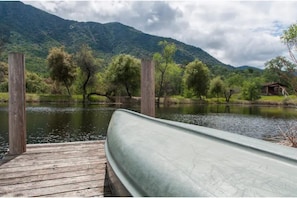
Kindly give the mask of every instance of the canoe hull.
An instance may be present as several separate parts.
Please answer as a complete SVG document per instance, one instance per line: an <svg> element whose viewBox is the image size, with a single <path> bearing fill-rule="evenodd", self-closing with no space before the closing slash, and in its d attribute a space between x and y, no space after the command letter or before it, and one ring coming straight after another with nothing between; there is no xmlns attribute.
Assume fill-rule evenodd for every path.
<svg viewBox="0 0 297 198"><path fill-rule="evenodd" d="M125 110L116 110L113 115L109 124L105 149L109 167L115 176L112 183L116 193L121 196L181 196L190 196L194 197L203 196L296 196L297 170L297 161L295 149L231 133L199 126L153 118ZM119 187L119 180L124 189Z"/></svg>
<svg viewBox="0 0 297 198"><path fill-rule="evenodd" d="M107 167L106 176L108 179L110 189L112 193L112 196L121 196L128 197L132 196L122 183L121 181L115 173L109 162L107 162Z"/></svg>

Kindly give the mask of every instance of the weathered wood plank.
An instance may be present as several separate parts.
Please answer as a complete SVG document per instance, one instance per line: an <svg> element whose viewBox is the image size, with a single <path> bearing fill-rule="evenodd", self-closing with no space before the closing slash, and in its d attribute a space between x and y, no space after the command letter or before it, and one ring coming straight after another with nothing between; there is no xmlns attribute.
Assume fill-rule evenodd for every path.
<svg viewBox="0 0 297 198"><path fill-rule="evenodd" d="M37 154L42 153L55 153L76 151L79 152L77 151L94 150L100 150L104 149L103 146L100 149L100 145L90 145L90 147L85 148L87 147L78 146L72 147L74 146L64 147L58 147L38 148L33 148L28 151L29 152L24 153L24 155L29 155L37 153Z"/></svg>
<svg viewBox="0 0 297 198"><path fill-rule="evenodd" d="M94 197L102 197L104 196L104 192L100 193L102 189L102 187L93 187L95 188L87 189L83 189L75 191L66 192L53 194L47 195L49 197L87 197L85 196Z"/></svg>
<svg viewBox="0 0 297 198"><path fill-rule="evenodd" d="M153 61L149 60L142 59L141 62L142 66L141 67L141 113L142 113L149 116L155 117L155 82L154 78L155 74L155 65Z"/></svg>
<svg viewBox="0 0 297 198"><path fill-rule="evenodd" d="M60 155L61 154L66 154L68 155L73 153L75 155L83 155L80 153L93 152L101 152L105 149L103 148L95 148L97 147L83 148L72 147L67 149L59 148L58 149L54 148L51 151L50 149L44 150L40 149L39 153L37 149L35 150L37 151L29 151L25 153L22 155L15 157L18 158L22 158L27 156L34 157L36 156L37 157L40 155L48 155L48 157L51 153L52 155L56 154Z"/></svg>
<svg viewBox="0 0 297 198"><path fill-rule="evenodd" d="M64 149L72 147L84 147L97 146L99 145L104 146L104 143L99 141L91 141L85 144L82 142L73 142L57 143L39 144L30 144L26 146L32 150L35 148L41 149L52 148L62 148L67 147ZM103 141L105 140L100 140Z"/></svg>
<svg viewBox="0 0 297 198"><path fill-rule="evenodd" d="M40 147L42 148L55 147L64 147L75 146L82 145L80 146L95 145L104 145L105 143L105 141L103 140L96 140L92 141L83 141L69 142L57 143L37 144L29 144L28 143L27 148L33 149L32 148Z"/></svg>
<svg viewBox="0 0 297 198"><path fill-rule="evenodd" d="M90 143L85 145L79 144L72 144L60 145L55 146L47 145L44 147L42 147L38 145L29 145L26 147L31 149L29 150L25 153L23 154L29 154L37 152L37 153L48 152L58 152L62 150L65 151L72 151L73 149L77 150L90 149L92 148L97 149L102 149L104 148L104 144L96 144L92 143L91 145ZM63 144L65 143L61 143L59 144Z"/></svg>
<svg viewBox="0 0 297 198"><path fill-rule="evenodd" d="M90 142L65 143L37 145L27 145L27 152L21 155L7 157L0 163L0 196L89 196L103 196L104 194L105 175L106 161L104 149L104 141L94 141Z"/></svg>
<svg viewBox="0 0 297 198"><path fill-rule="evenodd" d="M85 182L70 184L61 185L45 187L46 188L40 188L32 190L32 189L20 191L16 191L5 194L0 194L0 196L4 196L3 195L7 197L20 196L28 197L39 196L47 196L54 195L59 193L72 192L72 191L75 192L86 189L94 189L95 193L98 193L98 196L102 195L104 193L103 189L103 185L101 185L97 183L94 181L89 181ZM101 191L97 192L97 188L101 189L99 190ZM86 197L89 195L85 195Z"/></svg>
<svg viewBox="0 0 297 198"><path fill-rule="evenodd" d="M6 192L4 193L20 192L26 190L30 190L49 187L58 186L62 184L73 184L85 182L94 181L96 184L98 179L104 179L105 175L99 174L92 174L90 175L86 175L76 176L72 175L71 177L60 178L56 179L52 179L36 181L27 182L27 183L14 184L3 186L1 186L1 191Z"/></svg>
<svg viewBox="0 0 297 198"><path fill-rule="evenodd" d="M31 158L37 158L44 154L48 157L52 155L60 156L64 158L65 157L61 155L67 155L67 157L72 154L77 156L80 157L85 155L87 152L89 157L92 154L96 155L96 152L104 154L103 149L104 151L104 146L103 141L99 141L99 143L95 144L94 142L90 143L88 143L84 146L81 145L81 143L65 143L60 143L58 144L56 142L54 147L50 144L43 144L46 146L42 147L41 148L40 144L36 145L28 145L29 150L21 155L16 156L10 155L5 157L5 159L1 160L0 163L0 167L1 169L1 165L6 163L7 161L11 161L12 158L15 163L19 158L22 162L23 160L22 158L28 157L28 161ZM60 147L59 144L61 145Z"/></svg>
<svg viewBox="0 0 297 198"><path fill-rule="evenodd" d="M68 163L66 159L63 161L64 160L60 160L60 163L52 164L39 164L36 166L26 166L12 167L8 169L0 169L0 174L3 173L16 172L20 170L20 168L23 168L23 171L33 171L43 169L51 169L49 168L56 169L62 167L74 166L79 165L82 163L86 164L91 163L95 163L102 164L106 162L106 160L104 159L99 159L89 160L85 162L80 160L78 161L71 161L71 163Z"/></svg>
<svg viewBox="0 0 297 198"><path fill-rule="evenodd" d="M15 174L15 177L8 180L7 178L5 179L0 178L0 185L8 185L19 184L24 183L41 181L46 180L50 180L62 178L67 178L75 176L76 177L86 175L96 174L100 174L104 175L105 173L105 169L104 171L105 165L105 164L100 167L101 166L92 167L93 169L87 168L89 169L79 170L75 170L75 172L66 170L62 172L60 170L57 174L57 172L53 172L51 173L46 170L40 174L32 175L30 175L23 177L20 179L19 175Z"/></svg>
<svg viewBox="0 0 297 198"><path fill-rule="evenodd" d="M9 81L8 86L9 84L9 154L20 154L26 151L26 111L25 109L26 105L25 94L26 90L25 85L25 58L24 54L18 53L10 53L8 57Z"/></svg>
<svg viewBox="0 0 297 198"><path fill-rule="evenodd" d="M55 154L53 158L49 158L44 160L40 160L40 158L20 158L14 161L12 162L14 163L7 163L0 166L0 174L3 170L5 172L7 168L13 168L30 166L47 165L61 163L65 162L70 163L86 162L94 161L102 159L105 156L101 154L102 155L97 154L100 156L81 156L75 157L77 156L73 156L61 155L63 156L56 155Z"/></svg>
<svg viewBox="0 0 297 198"><path fill-rule="evenodd" d="M94 169L98 168L99 169L104 169L105 165L105 163L99 164L96 162L94 163L88 163L82 164L75 166L68 166L56 168L40 169L33 171L35 172L21 171L13 172L9 172L9 174L5 173L4 174L0 174L1 180L7 181L14 178L21 178L38 175L47 174L61 173L69 171L70 172L76 172L79 170Z"/></svg>

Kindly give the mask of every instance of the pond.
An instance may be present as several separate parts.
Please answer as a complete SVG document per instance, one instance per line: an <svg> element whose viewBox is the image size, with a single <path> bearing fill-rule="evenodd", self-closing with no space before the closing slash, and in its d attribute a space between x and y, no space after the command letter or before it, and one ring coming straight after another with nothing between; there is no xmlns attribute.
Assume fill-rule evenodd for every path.
<svg viewBox="0 0 297 198"><path fill-rule="evenodd" d="M275 107L264 106L220 105L178 105L180 106L163 107L156 109L156 117L209 127L240 134L260 139L277 136L280 134L280 129L284 130L289 126L293 125L297 117L297 108ZM92 105L84 107L80 105L46 104L48 105L27 105L26 109L27 127L27 143L43 143L66 142L105 139L109 121L114 111L118 108L125 108L139 112L141 107L137 106L124 107L120 106ZM7 150L8 146L8 109L7 104L2 104L0 108L0 159Z"/></svg>

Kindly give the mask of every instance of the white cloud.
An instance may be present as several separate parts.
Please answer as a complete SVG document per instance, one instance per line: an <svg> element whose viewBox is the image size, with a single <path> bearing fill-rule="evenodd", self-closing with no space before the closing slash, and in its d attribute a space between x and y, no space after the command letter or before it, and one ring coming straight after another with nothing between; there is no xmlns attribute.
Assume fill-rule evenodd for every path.
<svg viewBox="0 0 297 198"><path fill-rule="evenodd" d="M213 56L223 62L234 66L247 65L257 66L263 68L265 62L279 55L283 55L287 54L287 49L281 42L279 38L283 31L290 25L297 22L297 2L293 1L225 1L221 0L201 1L111 1L96 1L41 1L25 2L48 12L59 16L66 19L81 21L92 21L101 23L114 22L116 21L136 28L146 33L167 37L171 37L191 45L199 47L206 51Z"/></svg>

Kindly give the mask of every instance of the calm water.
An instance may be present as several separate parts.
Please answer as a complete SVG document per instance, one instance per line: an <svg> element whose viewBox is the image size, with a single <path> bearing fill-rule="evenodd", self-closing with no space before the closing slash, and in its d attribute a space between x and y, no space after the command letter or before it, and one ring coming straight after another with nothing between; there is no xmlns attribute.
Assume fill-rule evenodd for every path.
<svg viewBox="0 0 297 198"><path fill-rule="evenodd" d="M156 109L156 117L204 126L219 129L261 139L272 136L278 136L280 131L279 128L284 130L288 126L295 123L297 116L297 108L293 108L254 106L245 106L205 105L185 105L181 106L163 107ZM112 106L92 105L85 107L74 105L70 106L64 105L32 105L26 107L27 125L27 143L45 143L79 141L105 139L108 124L112 114L120 106ZM8 110L7 105L0 105L0 158L6 152L8 145ZM125 107L135 111L139 111L139 107Z"/></svg>

